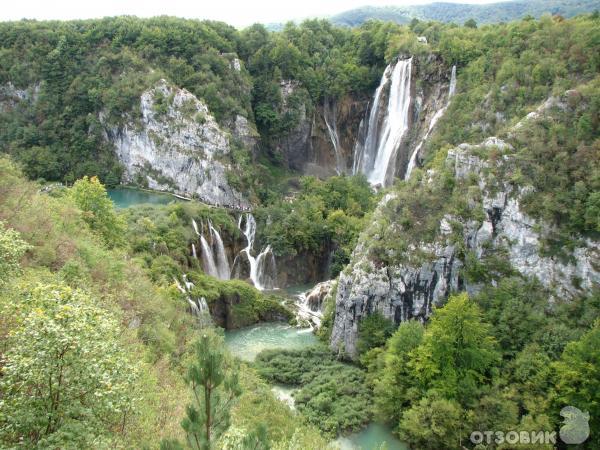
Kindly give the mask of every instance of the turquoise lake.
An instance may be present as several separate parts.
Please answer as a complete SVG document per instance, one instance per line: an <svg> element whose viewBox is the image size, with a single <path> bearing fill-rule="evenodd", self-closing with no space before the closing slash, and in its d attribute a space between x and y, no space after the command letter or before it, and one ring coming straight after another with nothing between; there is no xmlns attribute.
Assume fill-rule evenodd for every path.
<svg viewBox="0 0 600 450"><path fill-rule="evenodd" d="M167 204L174 201L181 201L170 194L146 191L133 188L118 187L111 189L107 189L108 195L115 204L116 208L121 209L141 204L159 204L157 205Z"/></svg>

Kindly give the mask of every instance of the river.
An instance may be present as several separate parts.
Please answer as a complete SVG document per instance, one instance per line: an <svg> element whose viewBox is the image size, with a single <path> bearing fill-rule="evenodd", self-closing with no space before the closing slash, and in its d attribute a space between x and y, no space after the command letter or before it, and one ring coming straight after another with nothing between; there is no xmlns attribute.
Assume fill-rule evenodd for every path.
<svg viewBox="0 0 600 450"><path fill-rule="evenodd" d="M299 329L284 323L262 323L249 327L225 332L225 343L231 353L242 360L250 362L256 358L257 354L266 349L300 349L316 344L319 339L308 329ZM407 446L398 440L392 433L390 427L379 423L372 423L360 432L338 438L335 443L340 450L379 450L385 441L385 450L408 450ZM294 388L276 385L273 389L274 394L281 400L293 408L293 396Z"/></svg>

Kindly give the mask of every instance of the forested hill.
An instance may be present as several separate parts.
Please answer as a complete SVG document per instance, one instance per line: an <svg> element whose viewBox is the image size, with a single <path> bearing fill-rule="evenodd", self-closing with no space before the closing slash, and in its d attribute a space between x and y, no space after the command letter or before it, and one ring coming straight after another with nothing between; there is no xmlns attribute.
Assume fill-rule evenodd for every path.
<svg viewBox="0 0 600 450"><path fill-rule="evenodd" d="M588 12L593 12L599 8L598 2L594 0L516 0L482 5L438 2L423 5L405 6L365 6L340 13L330 18L333 24L347 26L357 26L371 19L395 22L401 24L409 23L412 19L427 20L433 20L450 23L450 22L462 24L471 18L481 24L505 22L519 19L527 16L540 17L543 13L557 14L565 17L569 17Z"/></svg>

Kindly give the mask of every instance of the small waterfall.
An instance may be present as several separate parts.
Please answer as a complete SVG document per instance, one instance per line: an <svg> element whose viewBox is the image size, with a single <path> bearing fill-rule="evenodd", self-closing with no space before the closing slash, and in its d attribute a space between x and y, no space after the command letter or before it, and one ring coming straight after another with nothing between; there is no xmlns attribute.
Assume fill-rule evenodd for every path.
<svg viewBox="0 0 600 450"><path fill-rule="evenodd" d="M241 252L246 254L250 265L250 277L255 287L260 290L271 289L275 287L276 272L275 259L271 246L267 246L256 258L252 255L252 251L254 244L256 232L256 221L252 214L248 213L240 216L238 223L238 227L246 237L247 245ZM245 227L241 227L245 218Z"/></svg>
<svg viewBox="0 0 600 450"><path fill-rule="evenodd" d="M336 161L336 173L339 175L345 172L345 163L344 163L339 142L339 137L337 129L337 123L335 102L331 102L325 99L324 106L324 120L334 149Z"/></svg>
<svg viewBox="0 0 600 450"><path fill-rule="evenodd" d="M427 131L413 152L410 159L405 173L404 180L408 180L412 172L416 166L418 154L438 121L444 114L450 104L451 97L455 94L457 81L456 80L456 64L452 68L447 101L444 107L443 107L435 113L431 120Z"/></svg>
<svg viewBox="0 0 600 450"><path fill-rule="evenodd" d="M219 276L218 270L216 264L214 255L211 247L203 235L200 236L202 253L202 257L203 265L205 273L211 276L218 278Z"/></svg>
<svg viewBox="0 0 600 450"><path fill-rule="evenodd" d="M182 275L183 284L176 278L174 278L175 283L179 291L184 294L190 308L190 313L197 317L200 325L202 327L208 326L212 324L212 320L206 299L202 297L194 299L191 292L195 285L187 279L187 274Z"/></svg>
<svg viewBox="0 0 600 450"><path fill-rule="evenodd" d="M209 220L209 228L214 248L216 249L216 265L219 279L226 280L230 279L230 268L229 264L222 239L219 233L213 226Z"/></svg>
<svg viewBox="0 0 600 450"><path fill-rule="evenodd" d="M451 78L449 87L448 100L449 101L451 97L455 94L456 90L457 81L456 78L456 65L453 65L451 73Z"/></svg>
<svg viewBox="0 0 600 450"><path fill-rule="evenodd" d="M379 86L376 90L368 121L368 127L364 147L355 157L360 159L354 163L355 172L361 172L365 174L371 184L385 186L390 170L390 166L393 166L393 159L404 135L408 129L409 111L411 100L410 90L411 86L412 58L405 60L399 60L393 65L389 65L384 72ZM384 89L390 83L388 103L383 123L379 126L380 112L380 105Z"/></svg>
<svg viewBox="0 0 600 450"><path fill-rule="evenodd" d="M230 268L223 241L217 229L208 220L208 229L210 237L210 243L204 235L204 223L199 227L196 221L192 218L192 224L195 232L200 238L200 243L201 255L204 272L209 275L224 280L230 279ZM197 259L197 250L195 244L192 243L192 256Z"/></svg>
<svg viewBox="0 0 600 450"><path fill-rule="evenodd" d="M297 295L296 305L298 309L296 314L299 324L304 322L308 323L311 329L320 328L323 316L322 312L319 310L313 310L309 303L308 296L308 292Z"/></svg>

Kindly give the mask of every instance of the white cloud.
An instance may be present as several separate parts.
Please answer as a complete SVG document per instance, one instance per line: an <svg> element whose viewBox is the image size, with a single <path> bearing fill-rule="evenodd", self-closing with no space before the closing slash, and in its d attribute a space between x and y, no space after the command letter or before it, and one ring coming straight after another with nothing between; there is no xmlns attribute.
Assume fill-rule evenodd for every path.
<svg viewBox="0 0 600 450"><path fill-rule="evenodd" d="M430 3L430 0L278 0L107 0L4 0L0 12L0 20L18 20L24 18L44 20L45 19L80 19L122 15L135 15L141 17L165 15L201 19L221 20L236 26L244 26L257 22L265 23L280 22L300 18L331 15L367 4L372 5L401 5ZM491 3L498 0L462 0L461 3Z"/></svg>

